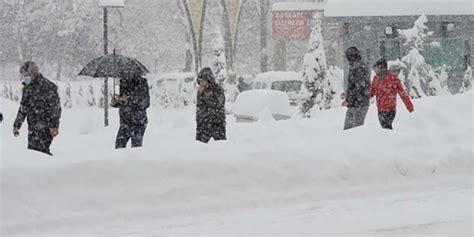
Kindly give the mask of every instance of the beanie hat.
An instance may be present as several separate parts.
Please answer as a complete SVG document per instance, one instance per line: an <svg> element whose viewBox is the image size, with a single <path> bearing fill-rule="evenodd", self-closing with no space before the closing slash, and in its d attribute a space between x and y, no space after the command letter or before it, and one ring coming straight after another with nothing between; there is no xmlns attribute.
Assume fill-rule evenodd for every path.
<svg viewBox="0 0 474 237"><path fill-rule="evenodd" d="M386 69L388 68L388 66L387 62L385 58L380 58L382 59L377 60L375 64L372 66L376 67L380 67Z"/></svg>
<svg viewBox="0 0 474 237"><path fill-rule="evenodd" d="M39 74L39 68L37 64L35 62L31 61L26 61L20 68L20 73L22 73L31 72L35 74Z"/></svg>

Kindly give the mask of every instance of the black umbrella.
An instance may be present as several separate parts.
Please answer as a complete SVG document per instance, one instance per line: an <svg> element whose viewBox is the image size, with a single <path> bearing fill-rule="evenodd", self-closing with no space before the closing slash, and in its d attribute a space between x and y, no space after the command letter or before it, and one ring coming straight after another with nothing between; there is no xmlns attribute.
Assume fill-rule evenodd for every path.
<svg viewBox="0 0 474 237"><path fill-rule="evenodd" d="M105 55L94 59L85 66L78 75L83 76L89 76L95 78L110 77L114 78L114 84L113 89L115 95L115 78L128 79L133 79L146 74L150 71L141 63L136 59L116 54L115 55L115 50L113 54Z"/></svg>
<svg viewBox="0 0 474 237"><path fill-rule="evenodd" d="M105 55L94 59L85 66L78 75L89 76L95 78L105 77L109 77L127 79L133 79L139 76L147 74L149 71L145 66L136 59L120 55L114 53L114 54Z"/></svg>

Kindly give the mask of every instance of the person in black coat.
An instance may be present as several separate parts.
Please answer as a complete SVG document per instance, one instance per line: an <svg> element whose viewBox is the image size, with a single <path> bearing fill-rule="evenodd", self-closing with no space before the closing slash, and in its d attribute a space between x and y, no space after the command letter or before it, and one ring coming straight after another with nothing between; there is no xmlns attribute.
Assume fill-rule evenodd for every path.
<svg viewBox="0 0 474 237"><path fill-rule="evenodd" d="M29 61L24 63L20 69L20 72L23 77L23 91L19 109L13 127L13 134L16 138L20 133L20 128L26 118L28 125L28 149L35 150L46 154L51 155L50 146L53 140L59 133L59 126L61 114L61 105L57 87L54 83L50 81L41 74L36 63Z"/></svg>
<svg viewBox="0 0 474 237"><path fill-rule="evenodd" d="M359 50L355 47L350 47L345 51L345 55L349 62L350 66L348 77L348 83L347 90L341 96L344 101L342 105L348 107L344 125L344 130L349 129L363 125L369 108L370 95L369 91L370 87L370 71L367 66L362 60Z"/></svg>
<svg viewBox="0 0 474 237"><path fill-rule="evenodd" d="M225 96L223 88L216 83L214 74L210 68L204 68L198 73L197 82L199 86L197 95L196 116L197 127L196 140L207 144L212 137L215 140L226 140L226 128L225 105Z"/></svg>
<svg viewBox="0 0 474 237"><path fill-rule="evenodd" d="M137 76L131 79L127 78L120 79L120 90L119 95L112 98L111 106L114 107L119 108L120 126L116 139L115 148L117 149L126 147L129 140L131 139L132 147L141 147L148 121L146 109L150 106L149 88L146 77Z"/></svg>

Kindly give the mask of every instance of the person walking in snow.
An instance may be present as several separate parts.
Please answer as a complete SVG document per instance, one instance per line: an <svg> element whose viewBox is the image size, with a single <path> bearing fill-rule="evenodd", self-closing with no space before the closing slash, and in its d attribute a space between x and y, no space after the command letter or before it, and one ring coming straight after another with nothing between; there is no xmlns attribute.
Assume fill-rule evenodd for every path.
<svg viewBox="0 0 474 237"><path fill-rule="evenodd" d="M197 127L196 136L196 140L207 144L212 137L215 140L226 140L226 128L225 105L225 94L223 88L216 83L215 76L210 68L206 67L199 72L197 76L197 82L199 86L197 95L196 116Z"/></svg>
<svg viewBox="0 0 474 237"><path fill-rule="evenodd" d="M26 118L28 125L28 149L35 150L46 154L51 155L50 146L53 140L59 133L59 126L61 114L61 105L57 86L41 74L36 63L29 61L23 64L20 69L23 82L23 91L19 109L13 127L13 134L15 137L19 136L21 126Z"/></svg>
<svg viewBox="0 0 474 237"><path fill-rule="evenodd" d="M119 108L120 124L116 139L115 146L116 149L122 148L126 148L128 141L131 140L131 147L141 147L148 121L147 114L147 110L150 105L149 87L146 78L141 76L135 76L132 78L128 78L125 76L120 79L120 87L119 96L113 96L111 103L111 107Z"/></svg>
<svg viewBox="0 0 474 237"><path fill-rule="evenodd" d="M342 105L348 107L344 124L344 130L350 129L356 127L363 125L369 108L369 103L370 99L369 95L370 81L370 73L368 67L362 60L359 50L355 47L351 47L345 50L345 55L350 65L348 77L348 85L346 91L340 96L343 100Z"/></svg>
<svg viewBox="0 0 474 237"><path fill-rule="evenodd" d="M377 105L379 121L383 129L393 129L392 124L396 115L396 98L397 94L400 96L406 107L410 113L414 111L414 107L409 97L405 91L400 80L397 75L388 70L387 62L383 57L377 61L373 67L374 71L376 74L371 85L370 90L370 98L375 97Z"/></svg>

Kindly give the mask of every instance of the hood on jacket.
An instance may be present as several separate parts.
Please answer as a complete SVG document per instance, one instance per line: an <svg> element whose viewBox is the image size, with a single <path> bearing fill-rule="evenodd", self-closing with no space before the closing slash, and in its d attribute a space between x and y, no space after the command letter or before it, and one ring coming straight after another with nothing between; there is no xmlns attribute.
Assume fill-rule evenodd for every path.
<svg viewBox="0 0 474 237"><path fill-rule="evenodd" d="M350 47L346 49L345 54L346 58L348 59L349 63L353 63L359 61L363 60L362 59L360 52L356 47Z"/></svg>
<svg viewBox="0 0 474 237"><path fill-rule="evenodd" d="M379 58L373 66L374 67L379 67L383 69L388 69L388 64L385 58L380 58L380 60Z"/></svg>
<svg viewBox="0 0 474 237"><path fill-rule="evenodd" d="M212 71L209 67L206 67L202 69L201 70L198 74L197 77L198 80L202 80L206 81L210 84L216 84L214 73Z"/></svg>

